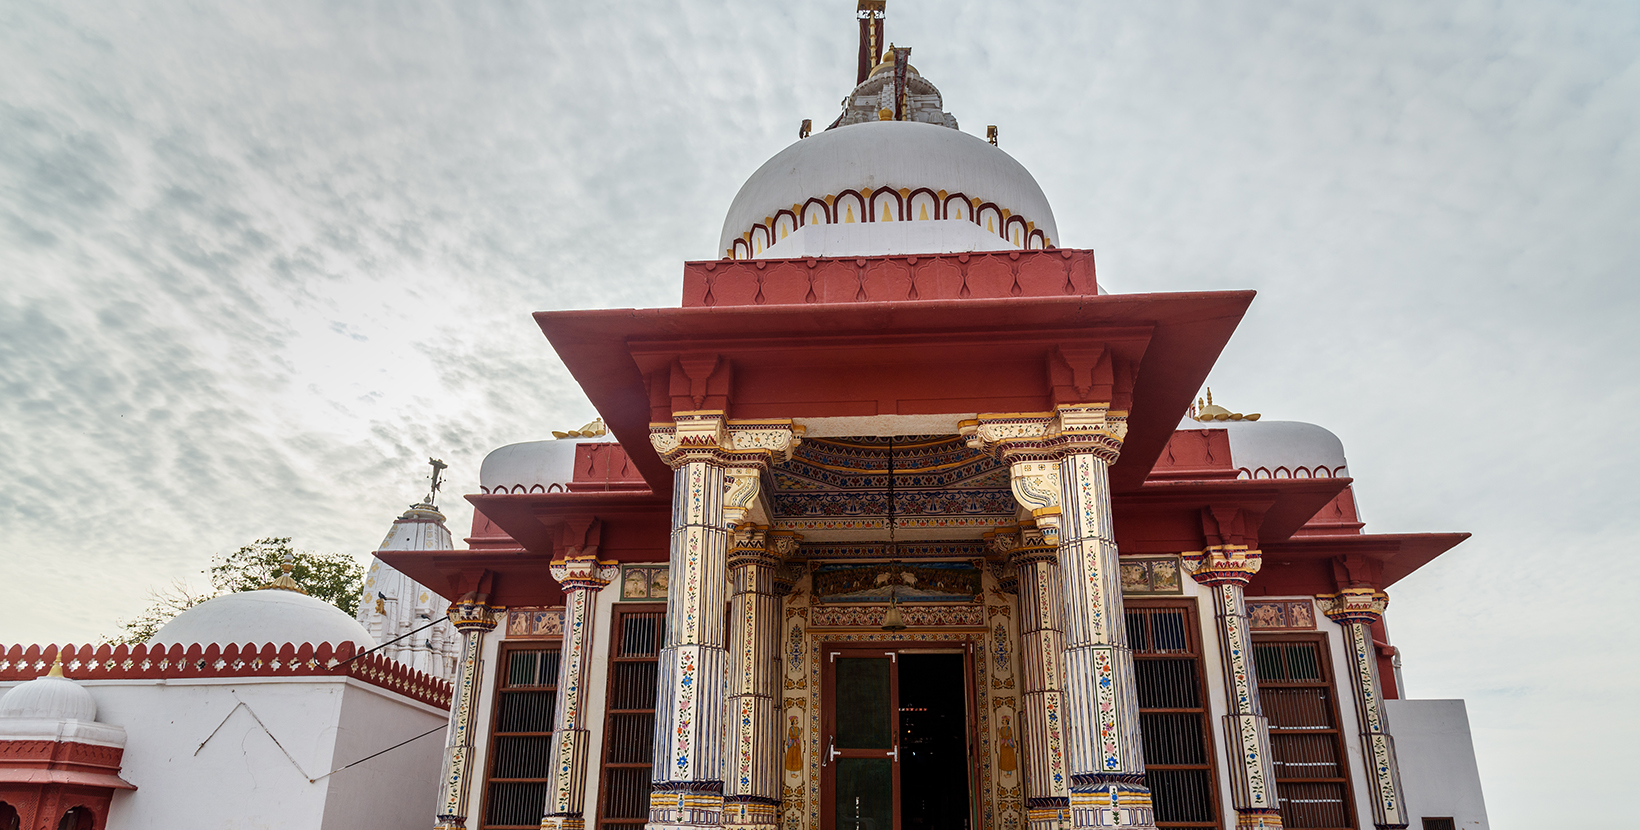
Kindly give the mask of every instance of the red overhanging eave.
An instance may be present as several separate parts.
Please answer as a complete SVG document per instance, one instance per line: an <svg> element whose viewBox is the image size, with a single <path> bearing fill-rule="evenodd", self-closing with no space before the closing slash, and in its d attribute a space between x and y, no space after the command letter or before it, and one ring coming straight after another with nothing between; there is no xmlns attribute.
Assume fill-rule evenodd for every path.
<svg viewBox="0 0 1640 830"><path fill-rule="evenodd" d="M1295 536L1285 541L1262 546L1266 567L1285 561L1328 562L1357 556L1376 563L1379 573L1372 586L1381 590L1388 588L1470 537L1469 532L1453 533L1358 534L1329 536ZM1319 593L1336 590L1336 585L1327 585L1313 592Z"/></svg>
<svg viewBox="0 0 1640 830"><path fill-rule="evenodd" d="M872 349L884 361L958 361L959 346L995 354L1011 344L1048 344L1056 338L1085 341L1107 336L1141 339L1143 352L1132 393L1127 437L1121 459L1111 470L1113 488L1119 491L1140 487L1255 295L1250 291L1185 293L680 308L537 312L538 324L653 490L668 493L672 475L649 443L652 400L635 353L668 350L717 354L730 360L767 361L774 352L802 353L810 363L792 382L813 381L800 401L767 405L781 414L758 413L755 417L815 417L838 414L837 401L891 401L897 396L887 380L858 372L833 373L825 379L812 367L824 364L828 351ZM952 388L943 403L949 412L1018 411L1017 397L1000 406L978 374L970 388ZM1045 375L1042 362L1021 362L1010 378ZM1043 377L1034 406L1047 410L1050 392ZM738 417L733 408L757 393L741 389L731 396L731 417ZM878 409L847 414L909 414Z"/></svg>

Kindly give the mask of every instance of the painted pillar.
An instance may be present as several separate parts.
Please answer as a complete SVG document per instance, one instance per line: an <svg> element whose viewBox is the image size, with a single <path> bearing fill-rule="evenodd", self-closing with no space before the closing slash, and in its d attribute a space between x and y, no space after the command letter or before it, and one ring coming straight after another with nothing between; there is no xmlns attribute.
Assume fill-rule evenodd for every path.
<svg viewBox="0 0 1640 830"><path fill-rule="evenodd" d="M746 830L777 830L780 800L780 751L783 745L780 729L777 685L780 674L779 641L782 603L775 579L779 563L766 527L743 522L732 529L729 557L729 672L727 777L725 784L724 824Z"/></svg>
<svg viewBox="0 0 1640 830"><path fill-rule="evenodd" d="M598 560L595 555L572 555L550 563L551 573L564 589L565 607L550 770L551 774L541 827L559 830L582 830L585 826L585 783L590 732L584 726L582 699L590 681L592 640L595 630L597 594L618 576L618 562Z"/></svg>
<svg viewBox="0 0 1640 830"><path fill-rule="evenodd" d="M1244 599L1244 589L1262 564L1261 552L1242 545L1212 545L1201 551L1183 553L1182 559L1196 581L1212 591L1228 700L1224 726L1231 781L1231 801L1238 814L1237 830L1282 830L1267 720L1263 717L1258 692L1258 681Z"/></svg>
<svg viewBox="0 0 1640 830"><path fill-rule="evenodd" d="M1063 632L1060 627L1063 591L1056 546L1047 539L1042 529L1031 523L1022 528L1020 542L1012 557L1017 581L1020 611L1021 707L1025 762L1025 793L1028 830L1057 830L1069 824L1069 787L1064 752Z"/></svg>
<svg viewBox="0 0 1640 830"><path fill-rule="evenodd" d="M1127 641L1108 485L1108 466L1117 459L1126 430L1126 414L1097 403L1062 405L1049 414L982 416L961 426L972 447L988 449L1010 464L1013 493L1056 546L1062 596L1065 761L1070 780L1071 827L1154 828L1154 811L1145 778L1134 667Z"/></svg>
<svg viewBox="0 0 1640 830"><path fill-rule="evenodd" d="M761 487L761 472L775 459L784 460L797 439L790 421L729 422L721 411L675 412L675 423L651 425L651 439L659 454L674 470L673 506L666 644L660 652L649 830L722 826L724 819L724 718L728 682L725 619L730 515L745 516L755 506Z"/></svg>
<svg viewBox="0 0 1640 830"><path fill-rule="evenodd" d="M1372 803L1374 825L1379 828L1406 828L1410 820L1407 808L1402 799L1402 789L1393 741L1383 701L1371 626L1381 619L1389 598L1385 593L1370 587L1351 587L1334 594L1317 596L1320 608L1331 619L1342 626L1349 642L1350 676L1347 680L1353 691L1362 732L1362 745Z"/></svg>
<svg viewBox="0 0 1640 830"><path fill-rule="evenodd" d="M470 593L451 606L449 613L451 621L462 637L462 648L449 724L437 819L433 830L458 830L466 825L469 791L471 787L477 707L483 675L481 655L484 635L496 627L494 609L486 603L487 595Z"/></svg>

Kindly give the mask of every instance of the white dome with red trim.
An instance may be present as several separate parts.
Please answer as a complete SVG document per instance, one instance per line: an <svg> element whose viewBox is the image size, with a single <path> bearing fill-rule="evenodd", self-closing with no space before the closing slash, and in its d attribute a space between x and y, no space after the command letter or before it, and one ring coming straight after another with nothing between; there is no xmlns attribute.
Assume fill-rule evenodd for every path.
<svg viewBox="0 0 1640 830"><path fill-rule="evenodd" d="M743 258L941 253L965 251L1045 248L1058 242L1052 210L1038 183L1020 163L991 143L953 128L912 121L871 121L834 128L797 141L763 164L743 185L729 209L721 235L718 256ZM800 230L806 238L787 245Z"/></svg>

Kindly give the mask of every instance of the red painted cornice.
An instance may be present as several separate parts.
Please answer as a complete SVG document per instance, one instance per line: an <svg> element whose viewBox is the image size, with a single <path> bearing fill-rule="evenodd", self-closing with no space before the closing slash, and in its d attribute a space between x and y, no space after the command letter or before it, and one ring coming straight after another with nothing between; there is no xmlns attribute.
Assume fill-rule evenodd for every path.
<svg viewBox="0 0 1640 830"><path fill-rule="evenodd" d="M1048 357L1060 344L1104 346L1136 363L1127 436L1120 461L1112 469L1112 485L1118 492L1140 487L1253 298L1252 291L1120 295L539 312L536 321L652 489L668 493L672 474L649 444L649 425L657 405L667 406L666 389L650 389L644 373L684 355L712 355L733 365L734 382L727 394L731 418L772 418L852 415L1043 411L1052 408L1055 391L1048 376Z"/></svg>

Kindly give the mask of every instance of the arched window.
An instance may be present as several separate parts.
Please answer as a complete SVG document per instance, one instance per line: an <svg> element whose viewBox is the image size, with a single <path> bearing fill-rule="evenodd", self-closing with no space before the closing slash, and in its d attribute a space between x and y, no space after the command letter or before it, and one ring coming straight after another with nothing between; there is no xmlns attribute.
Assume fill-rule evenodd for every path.
<svg viewBox="0 0 1640 830"><path fill-rule="evenodd" d="M81 806L76 806L65 812L58 824L57 830L92 830L94 825L94 816L88 808Z"/></svg>
<svg viewBox="0 0 1640 830"><path fill-rule="evenodd" d="M20 817L16 808L6 802L0 801L0 830L19 830L20 826Z"/></svg>

